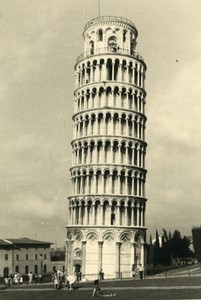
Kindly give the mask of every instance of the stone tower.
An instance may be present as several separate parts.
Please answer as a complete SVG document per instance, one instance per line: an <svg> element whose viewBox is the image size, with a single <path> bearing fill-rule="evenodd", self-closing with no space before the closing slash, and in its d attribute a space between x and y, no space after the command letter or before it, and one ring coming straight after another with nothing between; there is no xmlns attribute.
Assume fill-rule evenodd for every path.
<svg viewBox="0 0 201 300"><path fill-rule="evenodd" d="M75 81L73 127L71 181L72 179L72 189L69 198L69 216L67 229L66 250L66 267L69 275L81 270L83 276L87 279L96 277L102 268L106 278L113 278L122 276L131 276L132 266L144 265L144 245L146 241L145 210L146 205L145 190L146 173L145 164L146 145L145 138L145 101L146 95L144 83L145 79L146 65L143 59L136 51L136 41L138 33L134 23L127 19L119 17L104 17L94 18L86 24L83 34L84 40L84 51L77 59L75 66Z"/></svg>

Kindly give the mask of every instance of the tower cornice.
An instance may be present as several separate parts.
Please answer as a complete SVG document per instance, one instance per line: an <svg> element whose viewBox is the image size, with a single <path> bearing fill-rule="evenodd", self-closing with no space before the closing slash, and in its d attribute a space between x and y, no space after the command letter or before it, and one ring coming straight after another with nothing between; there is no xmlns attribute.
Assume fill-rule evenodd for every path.
<svg viewBox="0 0 201 300"><path fill-rule="evenodd" d="M88 22L87 23L84 28L83 35L84 37L85 35L85 31L86 33L87 29L93 26L99 26L103 24L113 25L117 25L117 24L121 26L121 24L123 24L129 28L133 31L135 32L137 38L138 33L137 29L134 23L128 19L126 18L115 16L102 16L93 19Z"/></svg>

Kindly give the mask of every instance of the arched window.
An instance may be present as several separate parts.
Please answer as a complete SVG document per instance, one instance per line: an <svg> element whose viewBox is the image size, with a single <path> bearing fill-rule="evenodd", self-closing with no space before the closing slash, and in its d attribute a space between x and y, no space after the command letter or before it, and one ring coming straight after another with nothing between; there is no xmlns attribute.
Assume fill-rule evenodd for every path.
<svg viewBox="0 0 201 300"><path fill-rule="evenodd" d="M98 41L103 41L103 32L101 28L98 32Z"/></svg>
<svg viewBox="0 0 201 300"><path fill-rule="evenodd" d="M126 30L124 30L123 33L123 42L126 42Z"/></svg>
<svg viewBox="0 0 201 300"><path fill-rule="evenodd" d="M90 54L94 54L94 42L92 41L90 41Z"/></svg>
<svg viewBox="0 0 201 300"><path fill-rule="evenodd" d="M108 40L108 47L109 51L116 52L117 50L117 40L115 36L111 36Z"/></svg>
<svg viewBox="0 0 201 300"><path fill-rule="evenodd" d="M9 275L9 269L10 268L6 267L4 269L3 275L4 277L8 277Z"/></svg>

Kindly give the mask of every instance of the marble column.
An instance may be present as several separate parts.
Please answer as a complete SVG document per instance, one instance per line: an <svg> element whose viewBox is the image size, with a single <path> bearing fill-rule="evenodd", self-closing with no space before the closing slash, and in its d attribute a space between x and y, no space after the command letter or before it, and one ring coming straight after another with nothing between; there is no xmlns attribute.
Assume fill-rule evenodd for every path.
<svg viewBox="0 0 201 300"><path fill-rule="evenodd" d="M85 276L86 264L86 241L82 241L82 276L84 277Z"/></svg>
<svg viewBox="0 0 201 300"><path fill-rule="evenodd" d="M103 245L103 241L98 241L98 273L102 268L102 253Z"/></svg>
<svg viewBox="0 0 201 300"><path fill-rule="evenodd" d="M116 242L116 278L120 278L120 249L122 242Z"/></svg>

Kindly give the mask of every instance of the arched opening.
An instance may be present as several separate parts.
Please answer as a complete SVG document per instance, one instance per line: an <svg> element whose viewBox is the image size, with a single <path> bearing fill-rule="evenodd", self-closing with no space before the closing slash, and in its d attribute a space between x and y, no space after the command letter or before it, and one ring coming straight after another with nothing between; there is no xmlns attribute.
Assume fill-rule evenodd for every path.
<svg viewBox="0 0 201 300"><path fill-rule="evenodd" d="M87 225L90 224L91 224L92 218L93 217L92 214L92 201L90 201L92 200L88 201L87 208Z"/></svg>
<svg viewBox="0 0 201 300"><path fill-rule="evenodd" d="M92 193L93 177L93 173L92 169L89 173L89 194Z"/></svg>
<svg viewBox="0 0 201 300"><path fill-rule="evenodd" d="M94 146L95 144L93 140L90 144L90 163L94 162L93 161L94 150Z"/></svg>
<svg viewBox="0 0 201 300"><path fill-rule="evenodd" d="M115 214L117 206L117 202L115 201L112 202L111 213L111 225L115 225L115 222L117 222L115 216Z"/></svg>
<svg viewBox="0 0 201 300"><path fill-rule="evenodd" d="M106 134L112 133L111 132L111 125L110 127L111 123L111 115L112 114L108 113L107 112L105 121L106 125Z"/></svg>
<svg viewBox="0 0 201 300"><path fill-rule="evenodd" d="M127 193L130 195L132 195L132 179L131 174L132 176L131 172L128 173L127 182Z"/></svg>
<svg viewBox="0 0 201 300"><path fill-rule="evenodd" d="M25 267L25 274L28 274L29 272L29 266L27 264Z"/></svg>
<svg viewBox="0 0 201 300"><path fill-rule="evenodd" d="M124 201L121 201L120 206L120 225L124 225L125 221L125 205Z"/></svg>
<svg viewBox="0 0 201 300"><path fill-rule="evenodd" d="M98 135L102 134L101 133L101 126L103 122L103 114L101 113L99 114L98 115L98 121L97 119L98 123Z"/></svg>
<svg viewBox="0 0 201 300"><path fill-rule="evenodd" d="M129 143L128 152L128 162L131 166L132 165L133 155L132 143Z"/></svg>
<svg viewBox="0 0 201 300"><path fill-rule="evenodd" d="M99 200L95 202L95 225L102 225L101 222L101 209L100 202Z"/></svg>
<svg viewBox="0 0 201 300"><path fill-rule="evenodd" d="M9 276L9 268L7 267L5 267L3 271L3 273L4 279L5 277L8 278Z"/></svg>
<svg viewBox="0 0 201 300"><path fill-rule="evenodd" d="M108 163L110 161L109 156L110 150L111 144L110 146L110 141L106 141L105 146L105 163Z"/></svg>
<svg viewBox="0 0 201 300"><path fill-rule="evenodd" d="M126 107L125 102L127 98L126 89L124 88L123 87L121 96L122 98L122 108Z"/></svg>
<svg viewBox="0 0 201 300"><path fill-rule="evenodd" d="M112 61L113 60L109 59L107 61L107 67L106 65L107 71L107 80L112 80Z"/></svg>
<svg viewBox="0 0 201 300"><path fill-rule="evenodd" d="M99 29L97 33L98 37L98 41L103 41L103 30L101 29Z"/></svg>
<svg viewBox="0 0 201 300"><path fill-rule="evenodd" d="M98 163L102 162L101 157L102 145L102 141L98 141L97 146L97 163Z"/></svg>
<svg viewBox="0 0 201 300"><path fill-rule="evenodd" d="M115 107L119 106L119 104L117 100L118 100L119 93L119 89L120 88L116 87L114 89L114 107Z"/></svg>
<svg viewBox="0 0 201 300"><path fill-rule="evenodd" d="M125 190L125 173L126 172L122 171L120 177L120 194L124 194Z"/></svg>
<svg viewBox="0 0 201 300"><path fill-rule="evenodd" d="M45 263L43 267L44 273L47 273L47 265Z"/></svg>
<svg viewBox="0 0 201 300"><path fill-rule="evenodd" d="M101 172L99 169L96 174L96 193L100 193L101 192L101 188L100 190L101 186Z"/></svg>
<svg viewBox="0 0 201 300"><path fill-rule="evenodd" d="M119 150L118 146L118 142L116 141L114 141L113 146L113 161L111 162L115 163L117 161L118 153L118 148Z"/></svg>
<svg viewBox="0 0 201 300"><path fill-rule="evenodd" d="M38 274L38 265L35 265L34 268L34 273L37 274Z"/></svg>
<svg viewBox="0 0 201 300"><path fill-rule="evenodd" d="M109 203L108 201L104 201L103 208L103 213L104 211L103 218L103 224L105 225L109 225L110 223L110 208Z"/></svg>
<svg viewBox="0 0 201 300"><path fill-rule="evenodd" d="M114 69L114 80L118 80L118 76L119 64L119 59L117 59L115 60Z"/></svg>
<svg viewBox="0 0 201 300"><path fill-rule="evenodd" d="M111 36L110 38L109 36L108 43L108 50L112 52L117 52L118 47L117 46L117 38L115 36Z"/></svg>
<svg viewBox="0 0 201 300"><path fill-rule="evenodd" d="M109 180L110 174L108 170L106 170L104 174L104 193L108 193L109 191Z"/></svg>
<svg viewBox="0 0 201 300"><path fill-rule="evenodd" d="M114 171L112 175L112 194L119 194L118 187L118 175L117 171Z"/></svg>
<svg viewBox="0 0 201 300"><path fill-rule="evenodd" d="M94 41L90 41L89 46L90 50L90 54L94 54Z"/></svg>
<svg viewBox="0 0 201 300"><path fill-rule="evenodd" d="M132 225L131 219L132 213L131 212L132 210L131 203L129 200L127 208L127 223L128 221L127 225L130 226Z"/></svg>
<svg viewBox="0 0 201 300"><path fill-rule="evenodd" d="M126 40L126 35L127 31L125 30L123 30L123 41L125 44Z"/></svg>

